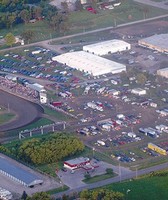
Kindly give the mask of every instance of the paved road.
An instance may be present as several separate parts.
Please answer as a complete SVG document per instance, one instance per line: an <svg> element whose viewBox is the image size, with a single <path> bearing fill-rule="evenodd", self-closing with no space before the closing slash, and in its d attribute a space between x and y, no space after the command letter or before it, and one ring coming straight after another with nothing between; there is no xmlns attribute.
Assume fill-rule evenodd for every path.
<svg viewBox="0 0 168 200"><path fill-rule="evenodd" d="M153 0L133 0L136 2L148 5L153 6L159 8L165 9L168 10L168 0L160 2L157 2Z"/></svg>
<svg viewBox="0 0 168 200"><path fill-rule="evenodd" d="M1 52L17 49L23 48L27 48L31 46L43 46L47 45L48 48L49 46L48 44L52 43L50 42L59 41L65 39L74 38L72 37L81 36L83 35L95 33L107 30L110 30L114 28L112 25L111 27L102 28L90 31L74 34L66 36L59 37L54 39L50 39L43 41L33 43L22 46L13 47L1 50L0 51ZM167 17L168 17L168 14L160 16L159 16L147 19L144 19L133 22L131 22L119 25L116 27L115 28L117 28L133 25L141 23L143 23L155 20L160 19ZM59 46L58 45L54 45L55 46L55 50L59 50ZM53 45L50 46L52 46L51 48L53 49Z"/></svg>
<svg viewBox="0 0 168 200"><path fill-rule="evenodd" d="M168 168L168 163L166 163L159 165L155 166L145 169L140 170L136 172L137 171L131 171L130 173L122 174L121 172L121 176L119 176L105 180L91 184L76 188L77 189L73 189L63 192L53 195L53 196L59 198L57 197L61 197L64 194L69 195L67 194L72 194L74 192L79 192L83 190L84 189L93 189L95 188L104 186L112 183L119 182L126 180L133 179L131 178L136 178L136 176L138 176L150 173L150 172L155 171L161 170L167 168Z"/></svg>

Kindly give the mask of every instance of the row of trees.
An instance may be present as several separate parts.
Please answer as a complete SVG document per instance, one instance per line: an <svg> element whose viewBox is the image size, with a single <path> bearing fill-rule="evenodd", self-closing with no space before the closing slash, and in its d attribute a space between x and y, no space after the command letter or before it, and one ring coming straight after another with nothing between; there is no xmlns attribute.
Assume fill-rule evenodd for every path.
<svg viewBox="0 0 168 200"><path fill-rule="evenodd" d="M61 133L57 133L44 138L35 138L28 140L25 141L20 144L15 145L15 146L12 150L12 154L13 154L18 158L28 163L30 163L36 165L41 164L50 163L61 160L66 157L73 155L84 150L84 144L77 138L76 137Z"/></svg>
<svg viewBox="0 0 168 200"><path fill-rule="evenodd" d="M38 3L42 0L0 0L0 12L13 12L19 10L20 10L27 4Z"/></svg>
<svg viewBox="0 0 168 200"><path fill-rule="evenodd" d="M43 19L47 20L49 24L54 30L59 31L64 31L68 30L68 9L66 5L63 5L65 9L65 12L63 13L59 11L58 10L55 6L52 6L45 1L41 1L41 3L37 5L31 4L30 6L31 1L29 0L26 1L22 0L13 0L15 1L9 0L2 0L4 1L0 1L0 28L11 28L15 25L21 23L29 23L31 19ZM33 3L35 3L34 0Z"/></svg>
<svg viewBox="0 0 168 200"><path fill-rule="evenodd" d="M87 200L124 200L124 194L123 194L119 192L115 192L111 190L105 189L96 189L92 190L83 190L82 192L78 193L74 193L71 195L63 195L62 198L57 199L59 200L72 200L76 199ZM24 200L52 200L53 198L51 196L44 192L35 193L32 197L29 197L24 191L21 199Z"/></svg>

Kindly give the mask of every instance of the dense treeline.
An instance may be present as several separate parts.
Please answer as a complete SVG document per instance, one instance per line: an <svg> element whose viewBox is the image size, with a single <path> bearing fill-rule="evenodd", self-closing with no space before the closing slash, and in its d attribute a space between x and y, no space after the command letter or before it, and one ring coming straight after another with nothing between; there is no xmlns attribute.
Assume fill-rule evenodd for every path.
<svg viewBox="0 0 168 200"><path fill-rule="evenodd" d="M41 19L48 21L50 27L56 31L60 31L63 32L67 31L69 27L68 20L68 9L66 5L65 8L66 8L63 13L58 11L56 7L49 4L44 0L0 0L0 28L2 29L7 28L11 28L17 24L24 23L29 23L31 19L39 20L43 20ZM24 36L23 39L25 39ZM37 4L34 3L39 3Z"/></svg>
<svg viewBox="0 0 168 200"><path fill-rule="evenodd" d="M92 190L83 190L83 191L79 193L75 193L75 192L69 195L61 195L63 196L55 199L57 200L78 200L76 199L85 200L124 200L124 194L110 190L106 189L96 189ZM31 200L50 200L53 198L50 195L44 192L35 193L32 197L29 197L24 190L22 197L22 199Z"/></svg>
<svg viewBox="0 0 168 200"><path fill-rule="evenodd" d="M17 143L14 147L13 146L9 152L15 156L19 159L24 161L25 162L36 165L40 164L51 163L61 160L66 157L74 155L77 153L79 153L84 150L84 146L82 142L77 138L73 136L63 133L56 133L47 137L39 138L35 138L24 141L21 143ZM9 153L8 151L1 147L0 149L5 152Z"/></svg>
<svg viewBox="0 0 168 200"><path fill-rule="evenodd" d="M85 200L124 200L124 196L123 194L119 192L115 192L110 190L104 189L97 189L93 190L83 190L80 194L80 199Z"/></svg>
<svg viewBox="0 0 168 200"><path fill-rule="evenodd" d="M19 10L20 10L27 4L38 3L42 0L0 0L0 12L13 12Z"/></svg>

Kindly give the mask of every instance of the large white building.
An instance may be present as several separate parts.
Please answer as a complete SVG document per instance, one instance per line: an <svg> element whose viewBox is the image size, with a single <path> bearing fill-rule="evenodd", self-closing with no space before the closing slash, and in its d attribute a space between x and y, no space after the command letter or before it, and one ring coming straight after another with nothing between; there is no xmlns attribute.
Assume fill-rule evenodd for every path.
<svg viewBox="0 0 168 200"><path fill-rule="evenodd" d="M165 68L157 70L157 75L159 75L163 77L168 78L168 67L166 68Z"/></svg>
<svg viewBox="0 0 168 200"><path fill-rule="evenodd" d="M115 39L114 40L110 40L97 43L96 43L89 45L83 46L83 50L90 53L101 56L104 55L113 53L118 52L129 50L131 49L131 45L128 43L124 41Z"/></svg>
<svg viewBox="0 0 168 200"><path fill-rule="evenodd" d="M86 72L90 74L90 75L97 76L110 73L114 74L119 73L123 71L126 71L126 66L122 64L106 59L83 51L80 51L76 52L70 52L60 55L53 57L52 60L55 61L65 64L70 67L73 68L74 68L83 72Z"/></svg>
<svg viewBox="0 0 168 200"><path fill-rule="evenodd" d="M168 34L161 34L159 35L154 35L150 37L145 38L138 41L138 44L141 46L143 46L153 50L156 50L163 53L168 53Z"/></svg>

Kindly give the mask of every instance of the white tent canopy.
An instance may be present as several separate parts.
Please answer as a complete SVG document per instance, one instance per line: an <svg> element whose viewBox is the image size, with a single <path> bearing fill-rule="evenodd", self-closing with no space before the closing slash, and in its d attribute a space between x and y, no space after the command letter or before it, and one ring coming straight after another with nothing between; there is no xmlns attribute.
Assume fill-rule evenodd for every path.
<svg viewBox="0 0 168 200"><path fill-rule="evenodd" d="M104 55L117 52L129 50L131 49L131 45L128 43L124 41L115 39L114 40L110 40L97 43L96 43L89 45L83 46L83 50L87 52L101 56L102 55Z"/></svg>
<svg viewBox="0 0 168 200"><path fill-rule="evenodd" d="M55 61L65 64L70 67L82 71L86 72L94 76L97 76L105 74L110 73L114 74L119 73L123 71L126 71L126 66L122 64L106 59L83 51L79 51L77 52L71 52L67 53L57 56L53 57L52 60Z"/></svg>

